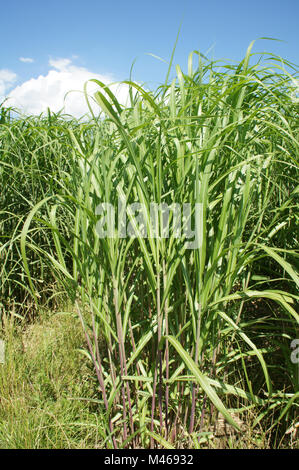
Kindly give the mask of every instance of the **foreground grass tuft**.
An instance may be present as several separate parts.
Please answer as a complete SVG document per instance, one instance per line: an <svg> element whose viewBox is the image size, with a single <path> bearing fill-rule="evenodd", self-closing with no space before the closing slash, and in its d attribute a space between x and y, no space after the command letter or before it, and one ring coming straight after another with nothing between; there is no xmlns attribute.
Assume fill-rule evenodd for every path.
<svg viewBox="0 0 299 470"><path fill-rule="evenodd" d="M77 448L96 447L102 440L101 433L100 406L88 400L97 397L96 385L93 379L89 362L78 350L84 346L84 340L78 321L69 315L47 315L36 322L25 326L16 324L11 316L4 318L1 336L6 342L6 363L0 366L0 448Z"/></svg>

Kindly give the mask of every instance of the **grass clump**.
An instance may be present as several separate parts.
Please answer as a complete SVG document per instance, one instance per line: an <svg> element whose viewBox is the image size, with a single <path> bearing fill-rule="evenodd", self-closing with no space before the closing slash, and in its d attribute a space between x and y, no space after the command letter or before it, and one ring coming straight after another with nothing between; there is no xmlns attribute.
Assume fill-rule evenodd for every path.
<svg viewBox="0 0 299 470"><path fill-rule="evenodd" d="M13 316L4 316L1 337L6 344L5 363L0 365L0 448L82 448L95 447L103 441L101 420L98 406L91 401L98 395L89 362L78 350L85 345L80 325L72 315L44 314L33 323L29 324L15 322Z"/></svg>

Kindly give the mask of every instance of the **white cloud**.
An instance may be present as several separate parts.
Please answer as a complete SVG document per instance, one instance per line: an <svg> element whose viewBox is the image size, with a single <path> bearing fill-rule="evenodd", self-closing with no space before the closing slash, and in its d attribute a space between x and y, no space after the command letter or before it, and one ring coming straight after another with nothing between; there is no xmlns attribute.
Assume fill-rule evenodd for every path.
<svg viewBox="0 0 299 470"><path fill-rule="evenodd" d="M90 79L94 78L106 84L113 82L112 77L100 75L92 72L85 68L73 65L70 59L63 58L49 61L50 69L47 75L41 75L36 78L32 78L12 90L9 94L8 104L21 110L29 114L39 114L47 110L48 106L54 112L61 110L68 114L79 117L88 112L88 108L86 102L83 92L85 83ZM124 85L110 87L117 97L120 103L125 104L128 97L128 87ZM94 83L88 83L88 91L92 96L95 91L99 89ZM98 113L100 108L96 105L93 105L94 112Z"/></svg>
<svg viewBox="0 0 299 470"><path fill-rule="evenodd" d="M22 62L27 63L33 63L34 61L35 60L31 58L27 58L21 57L18 59Z"/></svg>
<svg viewBox="0 0 299 470"><path fill-rule="evenodd" d="M70 69L75 66L71 66L72 61L70 59L64 58L59 59L56 60L50 59L48 64L59 71L64 72L70 70ZM74 67L77 68L78 70L78 67Z"/></svg>
<svg viewBox="0 0 299 470"><path fill-rule="evenodd" d="M5 69L0 69L0 100L2 100L2 99L7 92L7 91L14 83L16 81L17 75L13 72L9 70Z"/></svg>

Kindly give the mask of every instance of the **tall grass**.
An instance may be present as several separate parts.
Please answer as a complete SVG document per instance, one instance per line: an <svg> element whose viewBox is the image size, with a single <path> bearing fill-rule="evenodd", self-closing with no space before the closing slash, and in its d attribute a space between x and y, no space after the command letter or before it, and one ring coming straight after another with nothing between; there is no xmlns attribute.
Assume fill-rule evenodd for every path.
<svg viewBox="0 0 299 470"><path fill-rule="evenodd" d="M65 185L70 177L73 165L69 158L71 148L68 136L68 128L76 129L80 125L74 120L67 120L62 116L48 112L48 116L26 117L19 116L14 109L1 107L0 141L1 163L0 169L1 193L0 222L0 299L7 309L10 302L18 304L20 314L23 305L28 307L24 310L32 309L33 305L29 301L28 284L22 262L19 241L21 229L28 214L38 201L47 196L52 196L58 193L63 193ZM31 253L31 275L37 284L40 300L45 300L49 298L48 285L55 282L50 270L45 267L45 260L40 263L39 256ZM40 223L31 226L31 235L35 234L34 242L42 248L51 245L53 239L44 231L40 231ZM67 232L67 216L65 212L60 221L63 225L63 233Z"/></svg>
<svg viewBox="0 0 299 470"><path fill-rule="evenodd" d="M243 61L235 66L208 61L196 50L189 55L187 73L176 65L176 78L152 92L129 80L131 103L124 109L107 86L95 80L99 88L95 96L105 119L82 123L61 123L58 115L51 134L51 124L41 119L31 128L31 120L11 122L0 129L8 143L13 138L27 146L25 168L22 153L4 146L1 159L2 174L8 168L14 179L25 178L25 182L12 194L27 207L18 209L23 218L16 224L14 202L11 198L3 213L5 227L14 222L1 247L6 259L13 250L18 250L12 271L17 277L22 256L22 283L37 303L40 295L40 277L48 273L73 301L85 332L89 356L94 365L106 421L106 447L133 447L178 446L187 430L188 437L184 445L200 445L203 431L222 416L233 429L240 430L241 415L254 408L257 417L253 426L264 423L279 435L296 419L298 388L298 364L291 364L290 341L298 335L298 314L296 310L298 279L296 264L298 253L298 151L297 106L292 97L295 68L272 55L254 61L251 44ZM128 212L128 220L135 231L135 237L125 237L117 230L113 237L99 238L97 231L97 206L107 201L117 209L120 200L128 203L141 202L145 208L144 219L149 231L150 203L198 205L193 214L197 244L195 249L186 249L186 240L170 230L168 238L148 236L144 238L140 227L134 225L133 213ZM31 187L39 193L33 199ZM6 267L6 278L12 278ZM170 227L174 218L170 212Z"/></svg>

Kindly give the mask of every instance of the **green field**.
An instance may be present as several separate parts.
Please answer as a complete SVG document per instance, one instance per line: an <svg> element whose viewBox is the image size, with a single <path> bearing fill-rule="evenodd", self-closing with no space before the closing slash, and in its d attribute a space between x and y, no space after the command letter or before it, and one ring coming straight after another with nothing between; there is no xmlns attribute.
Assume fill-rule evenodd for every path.
<svg viewBox="0 0 299 470"><path fill-rule="evenodd" d="M294 350L298 337L298 233L298 68L273 54L254 55L250 46L242 63L210 61L197 51L189 54L186 71L176 66L176 75L154 91L130 81L125 82L130 90L128 106L122 107L109 89L99 82L94 98L102 114L79 120L60 113L25 117L4 105L0 109L0 294L1 338L6 341L5 363L0 365L0 448L224 448L298 447L299 354ZM189 204L197 242L190 250L183 235L176 236L173 211L168 212L169 236L151 237L150 224L152 203L181 206ZM133 213L128 210L127 221L136 236L123 236L119 226L110 237L98 237L99 204L109 203L119 218L119 202L126 200L127 204L142 203L144 225L139 227ZM160 214L156 220L160 229L163 221Z"/></svg>

